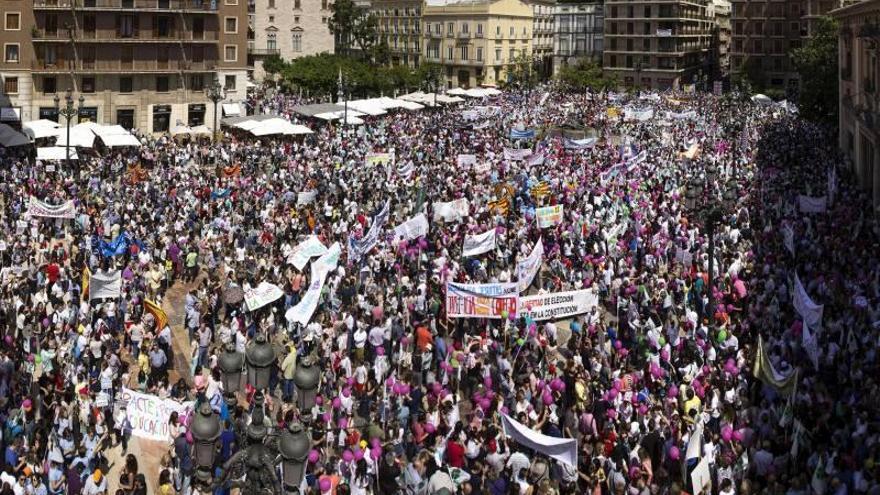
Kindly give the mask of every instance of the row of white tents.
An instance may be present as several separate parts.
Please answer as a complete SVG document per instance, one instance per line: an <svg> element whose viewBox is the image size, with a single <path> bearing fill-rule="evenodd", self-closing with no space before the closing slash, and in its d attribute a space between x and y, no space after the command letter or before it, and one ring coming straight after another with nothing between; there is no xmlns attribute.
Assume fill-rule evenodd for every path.
<svg viewBox="0 0 880 495"><path fill-rule="evenodd" d="M95 148L96 139L100 140L104 146L111 148L124 147L141 147L141 142L126 129L118 125L103 125L91 122L80 123L70 127L68 140L67 128L51 120L43 119L23 123L21 133L6 124L0 124L0 145L7 147L27 146L40 139L55 138L55 146L37 147L37 158L41 160L63 160L67 158L77 159L76 148Z"/></svg>

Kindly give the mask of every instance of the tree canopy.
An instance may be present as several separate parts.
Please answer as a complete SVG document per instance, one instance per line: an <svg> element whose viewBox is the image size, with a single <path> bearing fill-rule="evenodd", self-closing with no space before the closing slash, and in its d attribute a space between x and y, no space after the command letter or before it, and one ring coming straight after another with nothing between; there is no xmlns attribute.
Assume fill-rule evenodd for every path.
<svg viewBox="0 0 880 495"><path fill-rule="evenodd" d="M573 65L567 65L561 68L557 76L558 81L565 86L572 90L579 91L586 91L587 89L598 90L616 89L619 85L619 79L614 75L604 75L601 67L593 60L586 59L580 61Z"/></svg>
<svg viewBox="0 0 880 495"><path fill-rule="evenodd" d="M378 21L376 16L365 7L358 6L353 0L337 0L332 3L332 13L327 25L334 35L340 52L349 56L353 55L355 49L359 50L360 54L375 61L375 51L378 38ZM380 59L377 63L384 63Z"/></svg>
<svg viewBox="0 0 880 495"><path fill-rule="evenodd" d="M793 50L789 55L801 78L801 87L798 103L800 115L806 119L825 122L833 125L837 125L838 103L838 22L831 17L823 17L818 20L811 38L800 48Z"/></svg>

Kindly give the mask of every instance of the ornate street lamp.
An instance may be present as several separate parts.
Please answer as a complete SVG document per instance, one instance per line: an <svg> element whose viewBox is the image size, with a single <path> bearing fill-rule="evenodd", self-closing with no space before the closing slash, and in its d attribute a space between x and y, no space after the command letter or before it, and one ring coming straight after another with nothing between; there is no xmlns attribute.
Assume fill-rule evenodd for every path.
<svg viewBox="0 0 880 495"><path fill-rule="evenodd" d="M308 355L300 360L295 370L293 378L297 393L296 395L297 405L301 415L309 422L312 408L315 404L315 400L321 376L321 371L318 367L313 356Z"/></svg>
<svg viewBox="0 0 880 495"><path fill-rule="evenodd" d="M193 457L196 468L196 478L201 484L206 485L210 482L214 465L217 443L221 430L219 419L207 402L203 402L193 417L190 427L194 441L193 446Z"/></svg>
<svg viewBox="0 0 880 495"><path fill-rule="evenodd" d="M215 143L218 138L217 115L218 115L217 108L219 102L225 100L227 96L227 89L220 84L219 77L215 75L213 83L207 86L205 90L206 97L213 102L214 107L213 130Z"/></svg>
<svg viewBox="0 0 880 495"><path fill-rule="evenodd" d="M54 97L54 104L57 113L65 117L66 121L66 141L65 145L66 153L66 158L65 165L70 169L70 128L72 119L80 114L83 108L85 99L81 94L77 100L79 106L74 108L74 100L72 95L72 91L68 89L65 95L65 107L60 107L60 97L56 94Z"/></svg>
<svg viewBox="0 0 880 495"><path fill-rule="evenodd" d="M344 101L343 129L344 129L347 124L348 98L348 88L346 82L343 78L342 69L340 68L338 73L337 90L337 105L340 101Z"/></svg>
<svg viewBox="0 0 880 495"><path fill-rule="evenodd" d="M219 366L222 372L221 377L223 388L226 395L227 404L235 404L235 393L241 389L241 382L242 372L244 368L245 360L244 354L237 352L234 344L230 343L225 346L225 351L219 358Z"/></svg>
<svg viewBox="0 0 880 495"><path fill-rule="evenodd" d="M261 333L256 336L254 342L247 347L245 355L247 364L247 375L248 383L256 389L261 391L268 388L272 369L271 368L275 360L275 351L271 344L267 340L266 336Z"/></svg>
<svg viewBox="0 0 880 495"><path fill-rule="evenodd" d="M282 461L282 478L285 489L289 492L297 493L305 473L306 463L309 451L311 447L311 439L309 435L300 423L294 422L289 425L288 430L281 434L278 446Z"/></svg>

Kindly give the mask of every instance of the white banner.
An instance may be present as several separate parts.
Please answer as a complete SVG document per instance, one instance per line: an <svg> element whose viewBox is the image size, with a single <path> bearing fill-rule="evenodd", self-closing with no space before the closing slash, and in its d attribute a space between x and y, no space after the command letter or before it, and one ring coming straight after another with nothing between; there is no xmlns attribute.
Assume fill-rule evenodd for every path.
<svg viewBox="0 0 880 495"><path fill-rule="evenodd" d="M368 153L365 157L365 164L369 166L382 165L390 163L394 160L390 153Z"/></svg>
<svg viewBox="0 0 880 495"><path fill-rule="evenodd" d="M517 161L526 159L528 157L532 155L532 150L527 148L526 149L504 148L503 152L505 160Z"/></svg>
<svg viewBox="0 0 880 495"><path fill-rule="evenodd" d="M562 223L563 217L563 207L562 203L557 205L539 208L535 209L535 214L538 228L541 229L554 226Z"/></svg>
<svg viewBox="0 0 880 495"><path fill-rule="evenodd" d="M401 240L409 241L421 237L427 236L429 229L429 224L427 218L422 212L413 217L393 229L393 235L395 242L399 242Z"/></svg>
<svg viewBox="0 0 880 495"><path fill-rule="evenodd" d="M816 333L810 331L809 325L804 324L802 328L802 344L815 369L818 371L819 367L819 361L820 353L818 341Z"/></svg>
<svg viewBox="0 0 880 495"><path fill-rule="evenodd" d="M590 289L525 296L519 298L517 316L529 316L536 321L560 319L586 313L598 304L598 297L594 291Z"/></svg>
<svg viewBox="0 0 880 495"><path fill-rule="evenodd" d="M822 328L822 318L824 310L824 306L815 304L813 300L810 298L802 284L797 273L794 278L793 305L804 321L804 324L814 329L818 329Z"/></svg>
<svg viewBox="0 0 880 495"><path fill-rule="evenodd" d="M457 166L463 168L473 167L476 163L476 155L472 154L458 154L457 159Z"/></svg>
<svg viewBox="0 0 880 495"><path fill-rule="evenodd" d="M390 200L386 200L382 209L374 217L369 231L360 239L355 239L349 235L348 250L348 258L355 262L359 261L363 255L370 251L378 242L381 229L383 229L390 215Z"/></svg>
<svg viewBox="0 0 880 495"><path fill-rule="evenodd" d="M245 292L244 297L245 304L249 311L254 311L283 297L284 293L282 289L276 285L266 282L261 282L258 286Z"/></svg>
<svg viewBox="0 0 880 495"><path fill-rule="evenodd" d="M641 110L628 108L624 110L624 116L625 120L647 121L654 117L654 109L649 109Z"/></svg>
<svg viewBox="0 0 880 495"><path fill-rule="evenodd" d="M76 208L72 199L60 205L51 205L41 201L32 196L29 199L28 209L27 213L33 217L41 217L54 218L73 219L76 215Z"/></svg>
<svg viewBox="0 0 880 495"><path fill-rule="evenodd" d="M490 162L484 162L480 163L474 164L473 171L478 175L488 174L491 170L492 166Z"/></svg>
<svg viewBox="0 0 880 495"><path fill-rule="evenodd" d="M317 195L317 191L304 191L297 194L297 205L299 206L311 204L316 199Z"/></svg>
<svg viewBox="0 0 880 495"><path fill-rule="evenodd" d="M121 271L117 270L113 272L99 272L93 273L89 279L89 300L100 299L111 299L119 297L121 293Z"/></svg>
<svg viewBox="0 0 880 495"><path fill-rule="evenodd" d="M798 198L799 208L802 213L824 213L826 210L826 196L818 197L811 197L803 195L799 195Z"/></svg>
<svg viewBox="0 0 880 495"><path fill-rule="evenodd" d="M518 302L517 283L462 284L449 282L446 286L446 310L448 318L482 318L499 319L504 317L504 313L516 314Z"/></svg>
<svg viewBox="0 0 880 495"><path fill-rule="evenodd" d="M289 322L304 325L308 324L316 309L320 300L322 289L328 273L336 268L341 254L341 246L337 241L329 248L327 252L312 264L311 269L311 278L309 287L303 297L298 304L288 309L285 314L285 319Z"/></svg>
<svg viewBox="0 0 880 495"><path fill-rule="evenodd" d="M179 417L184 417L193 406L193 401L180 403L170 399L162 399L154 395L140 393L127 388L123 388L119 402L126 405L126 412L127 418L132 428L132 435L152 440L167 441L177 436L177 431L169 431L170 424L169 419L172 412L177 412Z"/></svg>
<svg viewBox="0 0 880 495"><path fill-rule="evenodd" d="M794 238L794 234L793 230L789 224L783 224L782 228L783 238L783 242L785 246L792 255L795 255Z"/></svg>
<svg viewBox="0 0 880 495"><path fill-rule="evenodd" d="M446 203L435 203L433 206L433 220L436 222L442 221L451 222L456 221L469 216L469 203L467 199L462 198Z"/></svg>
<svg viewBox="0 0 880 495"><path fill-rule="evenodd" d="M326 253L327 249L316 236L311 236L296 246L287 256L287 263L293 265L297 270L302 271L311 258L316 256L320 256Z"/></svg>
<svg viewBox="0 0 880 495"><path fill-rule="evenodd" d="M708 457L703 456L691 473L692 491L695 493L712 493L712 480L709 461Z"/></svg>
<svg viewBox="0 0 880 495"><path fill-rule="evenodd" d="M465 235L462 257L468 257L480 255L493 250L496 246L496 230L493 228L488 231L473 236L469 235Z"/></svg>
<svg viewBox="0 0 880 495"><path fill-rule="evenodd" d="M673 120L684 120L693 119L697 117L697 113L694 111L688 111L683 113L673 112L667 112L667 118Z"/></svg>
<svg viewBox="0 0 880 495"><path fill-rule="evenodd" d="M540 269L542 264L544 251L542 239L540 237L528 257L517 263L515 274L517 278L518 288L518 292L523 292L530 286Z"/></svg>
<svg viewBox="0 0 880 495"><path fill-rule="evenodd" d="M502 412L502 424L505 435L520 444L576 469L578 465L577 458L577 440L547 436L520 423Z"/></svg>

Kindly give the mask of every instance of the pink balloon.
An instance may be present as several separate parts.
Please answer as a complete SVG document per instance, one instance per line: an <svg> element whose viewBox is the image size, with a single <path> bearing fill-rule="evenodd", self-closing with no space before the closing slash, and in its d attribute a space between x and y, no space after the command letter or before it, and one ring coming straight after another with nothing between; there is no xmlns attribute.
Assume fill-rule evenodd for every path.
<svg viewBox="0 0 880 495"><path fill-rule="evenodd" d="M638 409L638 413L643 416L644 416L647 414L648 410L648 406L645 404L641 404Z"/></svg>
<svg viewBox="0 0 880 495"><path fill-rule="evenodd" d="M430 423L425 423L424 428L425 431L429 434L433 434L436 430L436 428L434 424Z"/></svg>
<svg viewBox="0 0 880 495"><path fill-rule="evenodd" d="M486 388L491 388L493 383L491 376L487 376L483 378L483 383Z"/></svg>
<svg viewBox="0 0 880 495"><path fill-rule="evenodd" d="M323 404L323 400L322 396L319 395L315 397L315 404L319 406Z"/></svg>
<svg viewBox="0 0 880 495"><path fill-rule="evenodd" d="M354 455L351 450L346 450L342 452L342 457L345 462L350 462L354 459Z"/></svg>
<svg viewBox="0 0 880 495"><path fill-rule="evenodd" d="M741 443L744 437L744 434L742 430L734 430L732 433L732 438L736 441Z"/></svg>
<svg viewBox="0 0 880 495"><path fill-rule="evenodd" d="M617 411L614 409L608 409L606 413L607 417L613 420L617 418Z"/></svg>
<svg viewBox="0 0 880 495"><path fill-rule="evenodd" d="M372 448L370 451L370 455L371 457L374 461L378 460L381 456L382 452L381 448Z"/></svg>
<svg viewBox="0 0 880 495"><path fill-rule="evenodd" d="M341 400L339 397L335 397L332 401L332 404L331 404L334 409L340 409L342 405Z"/></svg>
<svg viewBox="0 0 880 495"><path fill-rule="evenodd" d="M612 383L612 388L619 391L622 389L622 381L619 379L614 379Z"/></svg>
<svg viewBox="0 0 880 495"><path fill-rule="evenodd" d="M385 354L385 348L380 346L375 348L375 351L378 356L384 356Z"/></svg>
<svg viewBox="0 0 880 495"><path fill-rule="evenodd" d="M550 386L551 390L555 391L559 391L563 389L564 385L564 383L561 379L557 378L556 378L551 381Z"/></svg>
<svg viewBox="0 0 880 495"><path fill-rule="evenodd" d="M325 423L329 424L330 423L332 419L332 415L328 412L322 414L322 418L324 422Z"/></svg>
<svg viewBox="0 0 880 495"><path fill-rule="evenodd" d="M730 425L724 425L721 429L721 436L724 441L728 441L728 442L732 439L733 433L733 431Z"/></svg>
<svg viewBox="0 0 880 495"><path fill-rule="evenodd" d="M351 393L351 389L349 387L345 387L342 391L342 396L347 398L350 397Z"/></svg>
<svg viewBox="0 0 880 495"><path fill-rule="evenodd" d="M664 348L660 351L660 355L661 359L667 362L669 362L670 358L669 351Z"/></svg>
<svg viewBox="0 0 880 495"><path fill-rule="evenodd" d="M433 382L432 387L432 391L434 395L439 395L442 390L442 385L438 382Z"/></svg>
<svg viewBox="0 0 880 495"><path fill-rule="evenodd" d="M546 393L542 395L542 400L545 405L549 405L553 403L553 397L550 393Z"/></svg>
<svg viewBox="0 0 880 495"><path fill-rule="evenodd" d="M364 455L364 451L362 449L358 448L354 451L354 458L355 460L359 460L363 459Z"/></svg>
<svg viewBox="0 0 880 495"><path fill-rule="evenodd" d="M678 387L672 386L669 388L668 395L669 397L674 398L678 397L679 391Z"/></svg>
<svg viewBox="0 0 880 495"><path fill-rule="evenodd" d="M613 388L612 389L608 391L608 396L611 402L617 398L619 392L617 389Z"/></svg>
<svg viewBox="0 0 880 495"><path fill-rule="evenodd" d="M672 446L669 450L669 457L673 460L679 460L680 458L680 451L678 447L674 446Z"/></svg>
<svg viewBox="0 0 880 495"><path fill-rule="evenodd" d="M622 348L622 343L620 340L616 340L614 343L614 348L618 350Z"/></svg>
<svg viewBox="0 0 880 495"><path fill-rule="evenodd" d="M308 457L308 461L313 464L317 462L320 458L320 454L317 450L313 449L309 452Z"/></svg>
<svg viewBox="0 0 880 495"><path fill-rule="evenodd" d="M347 376L346 382L349 387L353 385L354 383L354 377L352 376L348 377Z"/></svg>
<svg viewBox="0 0 880 495"><path fill-rule="evenodd" d="M342 429L346 429L348 426L348 419L343 417L344 418L340 418L338 422L338 426Z"/></svg>

